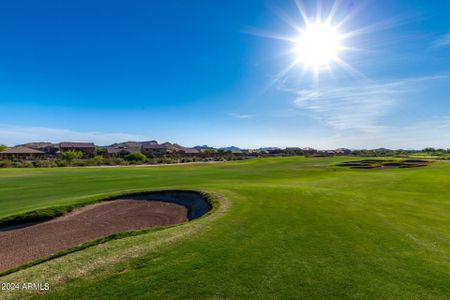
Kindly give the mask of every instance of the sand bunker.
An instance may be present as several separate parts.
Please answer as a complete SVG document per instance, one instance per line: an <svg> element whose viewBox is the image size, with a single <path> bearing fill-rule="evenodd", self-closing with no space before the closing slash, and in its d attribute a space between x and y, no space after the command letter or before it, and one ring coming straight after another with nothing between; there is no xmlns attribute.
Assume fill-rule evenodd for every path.
<svg viewBox="0 0 450 300"><path fill-rule="evenodd" d="M376 169L397 168L411 168L422 167L426 166L431 162L426 160L412 159L401 160L385 159L364 159L366 160L350 161L341 163L336 165L343 167L349 167L355 169Z"/></svg>
<svg viewBox="0 0 450 300"><path fill-rule="evenodd" d="M0 272L11 268L54 253L58 251L72 247L88 241L120 232L181 223L201 216L211 209L210 204L197 193L180 191L181 192L161 192L129 196L114 200L106 201L84 207L52 220L35 224L12 226L0 229Z"/></svg>

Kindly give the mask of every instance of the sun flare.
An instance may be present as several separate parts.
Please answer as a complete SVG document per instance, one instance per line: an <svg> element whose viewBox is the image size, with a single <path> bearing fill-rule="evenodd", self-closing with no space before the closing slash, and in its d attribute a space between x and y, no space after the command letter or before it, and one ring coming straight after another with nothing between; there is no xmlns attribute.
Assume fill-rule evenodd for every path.
<svg viewBox="0 0 450 300"><path fill-rule="evenodd" d="M276 11L279 17L293 30L293 34L285 34L273 33L269 31L254 31L255 34L268 38L280 40L289 44L287 48L282 52L286 55L289 55L292 60L274 76L273 82L279 81L286 77L288 73L300 66L302 73L295 72L296 76L300 75L303 79L306 72L311 73L314 85L317 85L323 72L334 78L336 74L335 70L340 73L340 69L357 78L367 80L366 76L351 65L346 60L354 57L356 53L365 50L356 45L358 41L356 37L377 28L373 25L364 27L356 28L349 22L362 7L340 9L343 1L335 0L326 6L320 1L316 2L316 11L314 12L311 4L306 10L302 0L295 0L296 7L299 13L294 17L290 14L280 10Z"/></svg>
<svg viewBox="0 0 450 300"><path fill-rule="evenodd" d="M317 71L324 67L329 68L330 63L337 60L340 51L342 47L341 43L342 39L336 28L334 28L328 24L318 22L316 23L310 24L300 31L300 35L296 41L295 49L294 50L296 54L298 62L303 64L307 68Z"/></svg>

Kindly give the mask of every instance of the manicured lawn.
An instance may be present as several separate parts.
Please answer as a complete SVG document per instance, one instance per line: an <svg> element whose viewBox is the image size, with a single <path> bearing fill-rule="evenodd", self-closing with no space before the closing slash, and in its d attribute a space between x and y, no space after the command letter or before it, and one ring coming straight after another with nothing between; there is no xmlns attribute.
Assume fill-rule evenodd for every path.
<svg viewBox="0 0 450 300"><path fill-rule="evenodd" d="M0 278L0 282L51 282L51 293L0 293L0 298L27 297L58 299L194 299L202 298L264 299L449 299L450 291L450 163L436 162L427 167L408 169L356 170L334 166L350 158L296 158L260 159L229 163L138 168L0 169L0 218L40 208L71 204L127 190L174 188L200 189L215 195L221 204L214 214L186 224L98 245Z"/></svg>

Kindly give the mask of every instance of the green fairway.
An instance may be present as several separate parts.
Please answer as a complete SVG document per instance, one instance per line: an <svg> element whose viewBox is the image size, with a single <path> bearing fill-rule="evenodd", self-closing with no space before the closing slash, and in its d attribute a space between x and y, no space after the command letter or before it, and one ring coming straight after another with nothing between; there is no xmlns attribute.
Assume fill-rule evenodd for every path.
<svg viewBox="0 0 450 300"><path fill-rule="evenodd" d="M50 282L51 293L0 292L0 299L31 297L55 299L222 299L325 299L449 299L450 291L450 163L436 162L422 168L357 170L335 165L356 158L311 158L293 157L258 159L226 163L153 167L101 168L14 169L0 169L0 218L38 209L86 202L116 193L149 189L191 189L207 191L221 203L213 214L185 224L113 241L85 249L0 278L0 282Z"/></svg>

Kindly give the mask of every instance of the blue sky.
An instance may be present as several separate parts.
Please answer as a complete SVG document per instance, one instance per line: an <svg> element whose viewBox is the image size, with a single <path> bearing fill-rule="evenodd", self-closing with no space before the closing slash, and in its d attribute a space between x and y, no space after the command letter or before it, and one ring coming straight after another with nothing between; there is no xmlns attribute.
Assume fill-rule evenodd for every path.
<svg viewBox="0 0 450 300"><path fill-rule="evenodd" d="M347 19L339 31L359 33L345 39L345 46L357 49L342 52L340 56L353 70L332 63L330 72L320 72L318 81L309 71L296 66L286 73L281 72L296 59L289 51L293 44L271 36L297 36L292 23L302 26L302 19L295 1L214 1L44 1L0 1L0 142L10 145L32 141L58 141L65 140L88 141L104 144L126 140L147 140L170 141L189 146L206 144L218 147L232 145L243 147L277 146L374 148L381 147L397 148L450 147L450 1L421 1L417 0L377 1L340 0L333 22ZM316 1L299 1L310 16L315 16L317 11ZM322 1L322 16L327 15L335 1Z"/></svg>

